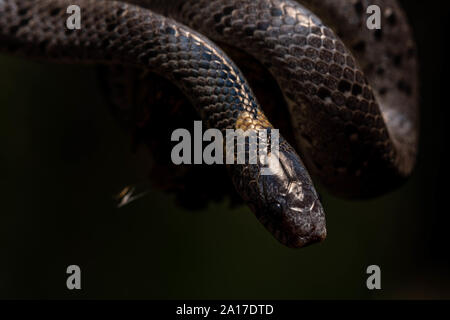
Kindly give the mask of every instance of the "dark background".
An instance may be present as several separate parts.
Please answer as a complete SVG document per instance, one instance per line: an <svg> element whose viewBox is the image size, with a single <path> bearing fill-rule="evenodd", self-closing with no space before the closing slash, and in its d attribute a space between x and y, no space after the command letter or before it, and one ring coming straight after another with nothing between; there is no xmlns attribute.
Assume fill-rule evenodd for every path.
<svg viewBox="0 0 450 320"><path fill-rule="evenodd" d="M405 186L379 199L357 202L341 200L321 191L326 212L329 235L324 243L299 250L288 249L274 240L246 207L230 209L226 203L212 204L205 210L187 211L174 204L173 197L155 190L149 195L121 209L114 208L112 195L125 185L141 181L148 171L148 152L146 147L132 153L130 135L119 128L100 92L95 67L48 65L0 55L0 298L263 298L286 299L321 298L369 298L373 299L450 298L450 282L448 244L448 159L444 134L448 117L446 98L448 91L446 79L450 71L444 45L447 40L449 13L447 2L424 2L402 1L415 31L420 56L422 89L422 139L418 168ZM66 267L73 263L82 268L82 291L72 292L66 289ZM365 269L372 264L380 265L382 272L382 291L367 291Z"/></svg>

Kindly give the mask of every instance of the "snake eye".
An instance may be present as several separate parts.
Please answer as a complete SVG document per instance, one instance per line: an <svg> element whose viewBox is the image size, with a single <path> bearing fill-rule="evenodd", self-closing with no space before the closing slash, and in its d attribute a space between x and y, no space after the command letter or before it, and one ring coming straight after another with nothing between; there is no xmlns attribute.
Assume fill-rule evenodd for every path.
<svg viewBox="0 0 450 320"><path fill-rule="evenodd" d="M282 205L278 202L272 202L269 207L270 207L270 209L271 213L275 214L276 217L281 217L282 215Z"/></svg>

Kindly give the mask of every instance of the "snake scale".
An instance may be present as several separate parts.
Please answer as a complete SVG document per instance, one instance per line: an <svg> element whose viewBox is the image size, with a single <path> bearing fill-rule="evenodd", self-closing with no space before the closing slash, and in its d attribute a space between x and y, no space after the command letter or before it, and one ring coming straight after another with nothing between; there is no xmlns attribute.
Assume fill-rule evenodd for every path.
<svg viewBox="0 0 450 320"><path fill-rule="evenodd" d="M221 49L221 45L236 48L251 56L266 68L279 86L288 109L296 143L292 146L280 136L279 165L272 175L262 176L260 165L230 165L227 170L238 192L266 228L281 242L290 247L302 247L326 238L325 214L309 174L332 192L346 197L370 197L386 192L403 182L411 173L415 164L418 140L418 90L416 49L411 30L404 12L394 0L240 0L129 0L125 1L87 0L0 0L0 51L25 57L68 63L118 64L147 69L167 79L180 89L210 128L255 130L273 128L243 74L233 60ZM382 29L370 30L366 27L366 7L376 3L382 10ZM82 11L82 26L80 30L69 30L65 25L68 5L78 5Z"/></svg>

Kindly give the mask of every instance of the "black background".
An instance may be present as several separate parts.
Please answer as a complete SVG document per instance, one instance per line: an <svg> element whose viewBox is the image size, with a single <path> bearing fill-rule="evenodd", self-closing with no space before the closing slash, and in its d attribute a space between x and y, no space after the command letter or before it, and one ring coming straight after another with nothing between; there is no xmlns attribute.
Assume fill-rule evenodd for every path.
<svg viewBox="0 0 450 320"><path fill-rule="evenodd" d="M329 235L324 243L300 250L291 250L277 243L256 220L246 207L230 209L226 203L212 204L206 209L193 212L184 210L175 205L171 197L156 190L146 197L119 210L114 207L111 197L122 186L142 180L148 171L147 150L141 147L136 154L131 151L131 137L117 126L100 92L95 68L84 66L64 66L41 64L4 55L0 58L0 298L245 298L249 299L352 298L450 298L450 287L448 245L448 162L446 131L448 126L447 79L449 72L446 48L449 13L447 1L401 1L408 14L418 42L422 88L422 138L417 169L407 184L395 192L374 200L352 202L338 199L322 191L327 216ZM71 292L66 289L66 266L77 263L82 269L82 291ZM382 291L367 291L365 268L372 264L380 265L382 272Z"/></svg>

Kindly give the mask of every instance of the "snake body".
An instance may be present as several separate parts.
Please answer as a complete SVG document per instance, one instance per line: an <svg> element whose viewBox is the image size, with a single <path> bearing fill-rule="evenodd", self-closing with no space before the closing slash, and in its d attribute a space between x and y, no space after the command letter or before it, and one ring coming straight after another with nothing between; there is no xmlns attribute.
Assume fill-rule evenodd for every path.
<svg viewBox="0 0 450 320"><path fill-rule="evenodd" d="M381 30L370 30L365 27L367 1L349 0L305 0L300 3L290 0L133 0L126 1L56 0L0 0L0 50L9 53L61 62L119 64L148 69L172 81L191 102L210 128L252 130L273 128L241 71L221 48L220 44L236 48L251 56L267 68L278 84L289 110L296 140L296 150L281 136L279 163L273 175L262 176L260 165L230 165L228 171L238 192L263 224L280 241L289 247L301 247L326 238L325 216L308 171L329 189L340 195L366 197L383 193L402 182L413 170L417 151L418 129L417 103L418 87L414 40L405 15L394 0L373 1L383 9ZM79 31L66 29L66 7L76 4L82 8L82 27ZM317 13L335 29L339 36L309 9Z"/></svg>

